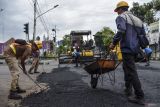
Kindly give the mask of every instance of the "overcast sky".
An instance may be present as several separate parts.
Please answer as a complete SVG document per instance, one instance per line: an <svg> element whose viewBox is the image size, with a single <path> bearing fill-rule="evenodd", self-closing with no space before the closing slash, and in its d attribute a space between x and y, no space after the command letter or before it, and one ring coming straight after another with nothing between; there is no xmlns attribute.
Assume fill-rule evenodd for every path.
<svg viewBox="0 0 160 107"><path fill-rule="evenodd" d="M104 26L109 27L113 30L115 31L116 30L115 19L117 15L114 11L116 4L121 0L37 0L40 8L41 12L42 13L51 8L55 5L59 5L58 7L43 15L43 19L44 19L51 38L53 37L53 34L51 30L56 26L58 30L57 31L57 37L59 41L65 34L69 34L71 30L91 30L93 35L98 31L102 29ZM9 39L10 37L19 38L24 38L25 40L24 28L24 24L29 21L30 26L29 30L30 34L30 38L32 38L33 32L33 1L35 0L0 0L0 8L4 9L4 10L0 12L0 41L5 41ZM43 26L39 18L38 17L37 22L37 28L36 32L37 36L40 36L42 40L43 39L43 35L46 35L46 31ZM126 0L129 4L131 7L133 2L145 3L150 1L152 0Z"/></svg>

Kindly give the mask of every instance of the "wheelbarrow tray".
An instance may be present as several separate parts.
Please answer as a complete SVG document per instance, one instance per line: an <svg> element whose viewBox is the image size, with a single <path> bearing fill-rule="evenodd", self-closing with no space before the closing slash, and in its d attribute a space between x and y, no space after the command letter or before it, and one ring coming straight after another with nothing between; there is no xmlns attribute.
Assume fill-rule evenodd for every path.
<svg viewBox="0 0 160 107"><path fill-rule="evenodd" d="M107 72L109 72L115 69L115 66L116 64L114 60L104 59L100 59L100 60L92 62L86 65L84 68L89 74L103 74Z"/></svg>

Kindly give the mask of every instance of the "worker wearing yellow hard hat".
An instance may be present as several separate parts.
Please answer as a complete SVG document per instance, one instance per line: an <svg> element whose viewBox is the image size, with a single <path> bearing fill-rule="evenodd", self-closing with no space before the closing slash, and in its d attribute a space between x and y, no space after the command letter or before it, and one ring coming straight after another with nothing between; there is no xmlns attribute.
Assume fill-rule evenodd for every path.
<svg viewBox="0 0 160 107"><path fill-rule="evenodd" d="M117 12L118 9L122 7L126 7L129 8L129 7L128 3L124 1L120 1L117 5L115 10L113 11Z"/></svg>
<svg viewBox="0 0 160 107"><path fill-rule="evenodd" d="M128 101L136 103L143 105L145 104L144 95L138 75L135 63L135 57L138 53L140 49L140 46L138 36L138 32L142 33L141 34L141 35L145 35L145 30L143 26L143 22L137 17L133 15L130 11L128 11L129 6L127 2L125 1L122 1L118 2L115 9L114 10L118 15L116 19L117 31L117 32L113 38L112 42L109 47L111 48L109 49L114 49L119 42L120 42L120 47L122 54L123 67L125 83L125 94L127 95L128 99ZM135 97L132 97L133 92L133 88L134 90Z"/></svg>
<svg viewBox="0 0 160 107"><path fill-rule="evenodd" d="M39 41L35 41L36 46L37 44L38 49L41 49L42 47L42 41L38 40Z"/></svg>

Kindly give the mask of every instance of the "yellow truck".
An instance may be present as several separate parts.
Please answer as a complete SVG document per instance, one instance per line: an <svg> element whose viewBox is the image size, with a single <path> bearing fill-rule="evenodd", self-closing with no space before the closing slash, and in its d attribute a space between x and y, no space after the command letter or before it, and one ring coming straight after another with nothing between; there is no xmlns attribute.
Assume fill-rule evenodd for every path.
<svg viewBox="0 0 160 107"><path fill-rule="evenodd" d="M94 54L92 50L92 45L88 42L90 41L92 37L91 36L91 31L89 30L73 30L75 31L71 31L70 36L71 34L71 46L73 47L78 46L80 49L80 61L93 61L94 57ZM84 40L84 38L86 39L88 40Z"/></svg>

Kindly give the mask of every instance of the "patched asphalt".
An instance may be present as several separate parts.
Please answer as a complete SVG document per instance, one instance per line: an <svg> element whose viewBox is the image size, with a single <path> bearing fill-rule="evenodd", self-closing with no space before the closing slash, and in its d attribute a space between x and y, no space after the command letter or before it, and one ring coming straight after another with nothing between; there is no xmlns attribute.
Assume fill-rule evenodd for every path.
<svg viewBox="0 0 160 107"><path fill-rule="evenodd" d="M46 83L49 85L50 88L51 89L46 92L45 92L38 94L33 94L23 99L21 105L23 107L142 107L136 104L129 103L126 98L125 95L117 93L113 91L106 89L100 88L96 89L92 89L88 84L81 80L83 76L78 74L73 71L68 67L62 67L60 68L54 68L52 72L40 75L37 79L39 82Z"/></svg>
<svg viewBox="0 0 160 107"><path fill-rule="evenodd" d="M42 93L36 94L28 94L24 95L24 99L21 101L12 100L8 100L8 105L12 105L6 107L144 107L139 105L128 102L123 90L125 89L124 82L124 77L123 70L121 65L114 71L110 73L115 73L115 85L111 84L111 82L107 73L99 78L97 89L92 89L90 86L90 75L85 71L84 71L83 67L76 67L72 64L63 64L58 67L57 62L52 60L50 65L39 66L39 71L41 72L45 71L46 73L36 75L38 74L31 75L33 79L38 81L41 85L43 83L48 85L50 88ZM152 61L150 66L148 67L145 66L145 63L137 63L137 69L140 81L145 94L145 98L147 103L146 107L160 107L160 78L159 80L160 74L160 70L159 61ZM0 79L1 83L1 94L0 101L1 99L0 107L5 107L4 105L7 103L7 97L10 85L11 78L9 72L6 65L1 66L2 71ZM32 81L23 74L21 77L20 84L23 89L27 89L27 92L33 91L32 86L35 89L39 89Z"/></svg>

